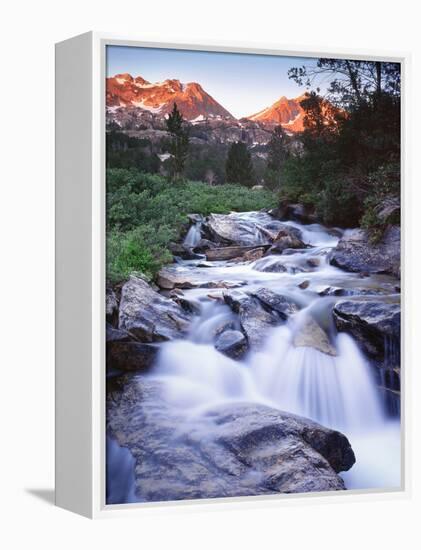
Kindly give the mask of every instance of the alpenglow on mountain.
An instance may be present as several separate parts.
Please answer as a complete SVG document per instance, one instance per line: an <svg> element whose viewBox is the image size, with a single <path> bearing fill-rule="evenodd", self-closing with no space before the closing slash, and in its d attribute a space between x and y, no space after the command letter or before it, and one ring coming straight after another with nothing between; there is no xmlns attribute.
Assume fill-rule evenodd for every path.
<svg viewBox="0 0 421 550"><path fill-rule="evenodd" d="M226 125L240 125L253 122L263 129L270 131L275 125L281 125L287 132L294 133L303 131L305 112L300 103L307 97L306 93L292 99L282 96L271 105L254 114L237 119L208 93L196 82L183 83L176 79L167 79L161 82L151 83L140 76L134 77L126 72L106 79L106 102L109 114L121 109L140 109L153 115L162 120L172 109L175 102L184 118L194 124L198 124L208 121L222 121ZM327 101L323 101L326 107L330 105Z"/></svg>
<svg viewBox="0 0 421 550"><path fill-rule="evenodd" d="M125 106L134 106L162 116L166 115L172 110L174 102L187 120L192 121L200 117L213 117L235 119L230 113L214 99L196 82L182 83L176 79L168 79L162 82L150 83L138 75L135 79L129 74L119 74L113 77L107 78L106 97L108 107Z"/></svg>

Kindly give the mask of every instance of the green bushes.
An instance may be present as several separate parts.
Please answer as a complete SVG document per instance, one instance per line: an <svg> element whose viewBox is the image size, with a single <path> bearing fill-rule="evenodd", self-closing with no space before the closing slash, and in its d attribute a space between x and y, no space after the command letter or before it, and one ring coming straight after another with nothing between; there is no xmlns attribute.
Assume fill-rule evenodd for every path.
<svg viewBox="0 0 421 550"><path fill-rule="evenodd" d="M361 219L361 226L368 231L372 242L379 242L389 224L400 224L400 168L398 163L389 163L381 167L369 177L369 182L371 192L366 198L364 202L365 211Z"/></svg>
<svg viewBox="0 0 421 550"><path fill-rule="evenodd" d="M153 277L162 265L171 261L173 257L168 250L168 243L179 239L188 213L199 213L205 216L211 213L228 213L232 211L247 211L273 207L276 203L274 195L267 190L251 190L239 185L225 185L211 186L202 182L188 182L172 184L163 177L139 172L133 169L108 169L107 177L107 276L110 281L117 282L126 278L132 272L141 272L149 277Z"/></svg>

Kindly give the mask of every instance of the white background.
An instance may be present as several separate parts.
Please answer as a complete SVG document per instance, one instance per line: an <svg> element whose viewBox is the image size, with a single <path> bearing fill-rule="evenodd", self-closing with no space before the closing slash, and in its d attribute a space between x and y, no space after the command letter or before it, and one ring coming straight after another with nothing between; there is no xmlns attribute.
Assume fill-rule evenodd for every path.
<svg viewBox="0 0 421 550"><path fill-rule="evenodd" d="M1 161L0 165L1 311L1 385L0 522L0 543L3 548L62 549L88 548L221 549L276 548L349 549L353 548L411 549L420 547L420 434L417 420L420 416L420 374L415 339L420 339L418 279L420 172L414 161L407 218L412 217L413 247L406 251L414 281L411 289L409 333L415 336L410 345L412 361L411 388L414 421L412 437L413 489L412 498L398 501L354 502L315 505L306 500L298 505L227 510L216 507L210 512L171 513L163 511L135 519L123 518L93 522L51 506L54 467L53 458L53 335L53 258L54 43L87 30L96 30L166 41L173 39L202 42L211 39L277 43L280 47L381 49L393 52L412 51L414 79L410 117L412 121L411 147L415 161L419 156L419 102L420 18L416 16L415 1L321 1L243 0L239 1L129 0L15 1L2 4L1 16L0 115Z"/></svg>

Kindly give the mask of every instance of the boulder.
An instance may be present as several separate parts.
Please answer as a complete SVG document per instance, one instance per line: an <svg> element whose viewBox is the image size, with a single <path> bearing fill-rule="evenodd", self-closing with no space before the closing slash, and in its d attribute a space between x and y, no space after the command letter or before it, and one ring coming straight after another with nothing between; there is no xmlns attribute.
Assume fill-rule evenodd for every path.
<svg viewBox="0 0 421 550"><path fill-rule="evenodd" d="M220 352L234 359L238 359L243 357L248 348L247 341L243 333L237 330L224 330L217 338L215 344L215 348Z"/></svg>
<svg viewBox="0 0 421 550"><path fill-rule="evenodd" d="M184 260L200 259L203 257L199 254L195 253L188 247L182 244L174 243L169 243L168 247L171 252L174 256L178 257Z"/></svg>
<svg viewBox="0 0 421 550"><path fill-rule="evenodd" d="M243 246L230 246L226 247L219 247L206 250L205 254L208 261L223 261L227 260L236 259L243 261L246 255L260 254L260 251L264 251L262 253L269 247Z"/></svg>
<svg viewBox="0 0 421 550"><path fill-rule="evenodd" d="M297 221L306 224L317 223L318 219L314 212L314 209L306 206L300 203L290 203L287 201L282 201L276 209L269 210L269 214L276 218L276 219Z"/></svg>
<svg viewBox="0 0 421 550"><path fill-rule="evenodd" d="M214 407L199 415L185 417L180 409L172 407L166 400L161 382L137 374L124 377L118 382L121 386L107 396L107 434L121 446L128 449L134 460L134 490L137 500L145 502L292 493L300 493L345 490L345 485L338 472L349 470L355 462L355 456L347 438L339 432L329 429L309 420L262 405L247 403L226 404Z"/></svg>
<svg viewBox="0 0 421 550"><path fill-rule="evenodd" d="M332 346L326 333L312 317L308 316L303 320L301 320L296 327L293 339L293 343L295 347L310 347L328 355L334 356L338 355L336 349Z"/></svg>
<svg viewBox="0 0 421 550"><path fill-rule="evenodd" d="M263 307L262 302L255 297L239 291L234 291L230 292L224 292L224 298L225 302L234 312L238 314L239 319L242 329L246 336L250 347L258 349L266 338L268 329L279 324L282 320L281 316L275 311L269 311Z"/></svg>
<svg viewBox="0 0 421 550"><path fill-rule="evenodd" d="M217 244L207 239L202 238L198 243L193 249L193 252L198 253L203 253L208 250L212 248L214 248L218 246Z"/></svg>
<svg viewBox="0 0 421 550"><path fill-rule="evenodd" d="M237 288L242 286L246 283L243 281L236 281L214 280L210 269L202 269L192 268L175 265L170 266L164 266L159 272L157 276L157 283L159 287L165 291L169 290L180 289L207 288Z"/></svg>
<svg viewBox="0 0 421 550"><path fill-rule="evenodd" d="M206 235L213 241L223 246L227 245L244 246L256 246L270 243L273 238L271 230L264 227L273 221L271 217L265 212L258 213L250 213L250 216L244 216L238 213L224 214L211 214L204 223L202 227Z"/></svg>
<svg viewBox="0 0 421 550"><path fill-rule="evenodd" d="M106 353L106 360L107 370L114 369L121 371L146 371L151 368L157 356L159 349L159 345L131 341L127 342L121 341L114 341L112 342L107 342Z"/></svg>
<svg viewBox="0 0 421 550"><path fill-rule="evenodd" d="M256 263L253 267L254 270L261 272L276 273L280 273L287 272L287 268L282 260L277 260L273 258L267 259L266 258L262 261Z"/></svg>
<svg viewBox="0 0 421 550"><path fill-rule="evenodd" d="M333 318L338 331L342 331L350 333L360 344L364 351L372 358L383 362L385 358L386 347L385 343L388 341L390 345L394 346L397 354L399 354L400 342L400 305L395 303L389 303L382 301L342 301L335 304L333 311ZM397 357L395 362L399 363L399 358Z"/></svg>
<svg viewBox="0 0 421 550"><path fill-rule="evenodd" d="M204 230L208 232L212 240L222 245L251 246L261 244L256 231L255 228L255 224L245 222L237 216L231 214L227 215L219 214L211 214L207 219L204 225Z"/></svg>
<svg viewBox="0 0 421 550"><path fill-rule="evenodd" d="M304 290L308 288L310 284L310 282L309 280L305 280L303 281L297 285L300 289Z"/></svg>
<svg viewBox="0 0 421 550"><path fill-rule="evenodd" d="M112 326L111 324L107 323L106 328L106 342L126 342L130 341L134 339L132 335L130 335L127 331L118 329Z"/></svg>
<svg viewBox="0 0 421 550"><path fill-rule="evenodd" d="M193 224L197 224L202 222L203 220L203 216L200 214L193 213L191 214L187 214L187 217L189 221Z"/></svg>
<svg viewBox="0 0 421 550"><path fill-rule="evenodd" d="M374 244L370 241L368 233L365 230L359 229L346 232L339 242L336 248L330 253L329 258L331 264L347 271L361 273L385 273L400 277L400 227L396 226L390 226L385 232L382 238L378 243Z"/></svg>
<svg viewBox="0 0 421 550"><path fill-rule="evenodd" d="M191 289L197 287L199 283L197 281L194 274L191 270L183 269L177 266L164 266L158 273L156 281L160 288L166 290L171 290L176 288L181 289Z"/></svg>
<svg viewBox="0 0 421 550"><path fill-rule="evenodd" d="M244 253L239 259L241 261L248 262L252 262L262 258L267 248L263 247L258 247L260 248L255 248Z"/></svg>
<svg viewBox="0 0 421 550"><path fill-rule="evenodd" d="M327 286L317 291L320 296L365 296L363 295L371 296L391 294L386 289L382 288L366 288L350 287L348 288Z"/></svg>
<svg viewBox="0 0 421 550"><path fill-rule="evenodd" d="M106 291L106 318L107 322L114 326L116 326L118 322L118 301L115 293L113 289L107 286Z"/></svg>
<svg viewBox="0 0 421 550"><path fill-rule="evenodd" d="M127 331L134 335L140 342L152 342L170 340L181 336L187 332L192 316L184 311L182 307L169 298L165 298L155 291L142 279L132 276L122 288L119 315L119 328Z"/></svg>
<svg viewBox="0 0 421 550"><path fill-rule="evenodd" d="M220 281L211 281L203 283L198 286L201 288L210 288L214 289L217 288L228 289L235 288L239 288L247 284L246 281L235 281L224 280Z"/></svg>
<svg viewBox="0 0 421 550"><path fill-rule="evenodd" d="M294 302L282 295L276 293L266 288L261 288L256 291L249 293L253 296L257 298L264 307L274 311L278 313L281 318L285 320L289 317L297 312L298 308Z"/></svg>
<svg viewBox="0 0 421 550"><path fill-rule="evenodd" d="M400 217L400 197L391 195L386 197L378 204L375 212L379 220L384 223L399 223Z"/></svg>
<svg viewBox="0 0 421 550"><path fill-rule="evenodd" d="M306 262L309 267L316 268L320 266L320 258L314 257L310 258L308 258Z"/></svg>
<svg viewBox="0 0 421 550"><path fill-rule="evenodd" d="M285 250L290 249L303 249L308 248L300 238L292 230L296 228L291 228L287 226L284 226L289 229L282 229L273 241L273 243L268 252L268 254L282 254Z"/></svg>
<svg viewBox="0 0 421 550"><path fill-rule="evenodd" d="M201 311L201 306L199 301L197 300L189 300L182 296L177 295L172 298L177 304L178 304L188 313L194 315L200 315Z"/></svg>

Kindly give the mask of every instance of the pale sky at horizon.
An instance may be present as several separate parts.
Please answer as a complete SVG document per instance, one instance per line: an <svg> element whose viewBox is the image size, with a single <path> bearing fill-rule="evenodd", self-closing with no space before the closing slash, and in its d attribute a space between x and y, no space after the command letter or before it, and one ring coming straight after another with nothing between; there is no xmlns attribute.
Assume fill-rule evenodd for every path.
<svg viewBox="0 0 421 550"><path fill-rule="evenodd" d="M307 88L301 87L288 78L288 68L316 62L311 58L305 58L252 54L246 54L164 49L127 46L107 46L107 76L113 76L120 73L130 73L133 77L140 76L153 83L169 79L177 79L184 83L196 81L217 101L237 118L251 115L271 105L284 95L292 99L302 94Z"/></svg>

